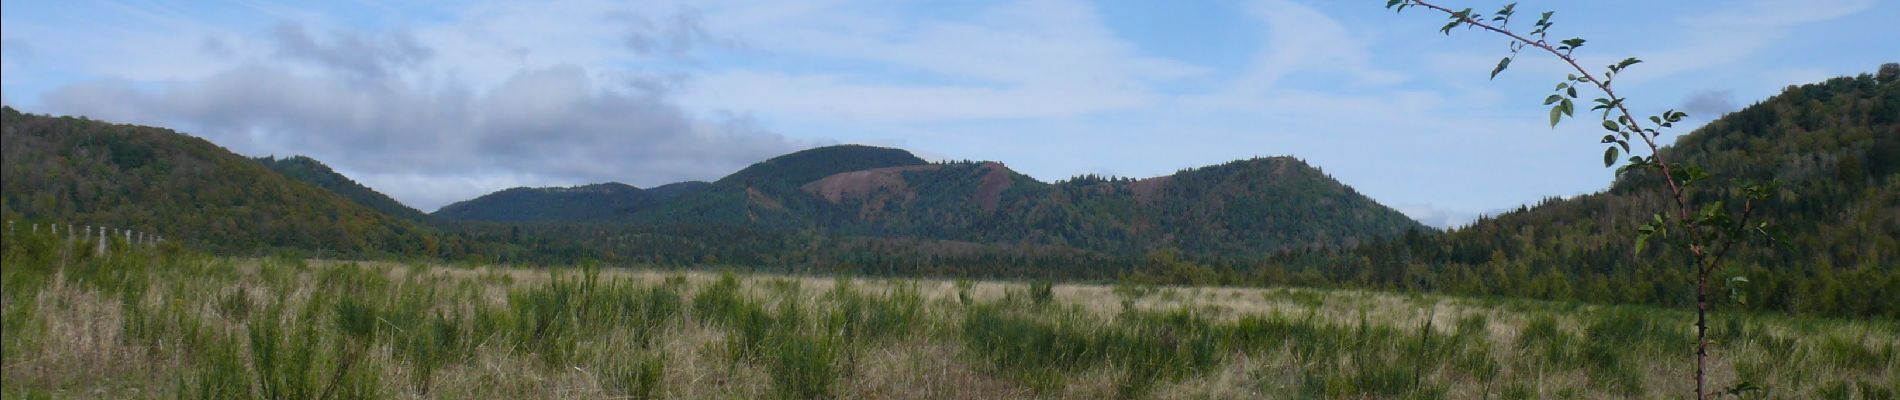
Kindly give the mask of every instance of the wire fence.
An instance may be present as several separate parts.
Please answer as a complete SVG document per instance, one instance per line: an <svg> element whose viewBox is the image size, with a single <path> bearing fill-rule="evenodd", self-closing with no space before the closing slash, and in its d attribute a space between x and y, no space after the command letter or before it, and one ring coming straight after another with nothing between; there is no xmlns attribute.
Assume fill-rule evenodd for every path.
<svg viewBox="0 0 1900 400"><path fill-rule="evenodd" d="M7 223L6 232L9 237L20 237L15 235L25 234L32 238L49 238L55 240L64 240L69 247L80 246L92 249L97 256L108 256L116 248L153 248L166 242L166 238L162 235L126 228L74 224L70 223L49 223L43 224L36 222L22 224L10 219Z"/></svg>

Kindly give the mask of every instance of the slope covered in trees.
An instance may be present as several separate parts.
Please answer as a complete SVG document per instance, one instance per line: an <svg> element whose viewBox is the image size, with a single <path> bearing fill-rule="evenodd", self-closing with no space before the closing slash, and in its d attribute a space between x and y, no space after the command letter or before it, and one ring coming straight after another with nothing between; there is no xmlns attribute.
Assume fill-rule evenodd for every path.
<svg viewBox="0 0 1900 400"><path fill-rule="evenodd" d="M806 192L844 209L835 213L837 230L868 236L911 237L993 243L1019 243L1070 247L1115 254L1139 254L1159 248L1176 248L1192 254L1260 256L1283 249L1314 246L1350 246L1365 240L1386 238L1422 226L1398 212L1378 204L1298 160L1287 156L1246 160L1182 171L1174 175L1140 180L1086 176L1051 184L1040 182L993 162L960 162L853 172L835 175L803 185Z"/></svg>
<svg viewBox="0 0 1900 400"><path fill-rule="evenodd" d="M604 258L650 262L702 262L710 259L793 268L814 264L874 264L874 269L898 269L895 264L924 263L902 269L938 268L944 264L1035 259L1040 266L1067 260L1107 268L1105 259L1140 260L1147 252L1168 249L1189 254L1255 260L1284 249L1352 245L1425 228L1396 211L1378 204L1297 159L1282 157L1243 160L1139 181L1088 176L1052 184L1041 182L994 162L928 163L903 150L861 146L831 146L802 151L761 162L693 192L653 205L608 207L606 198L635 199L638 190L624 185L565 189L512 189L443 208L436 216L520 222L532 234L572 238L600 251ZM893 253L872 257L843 250L868 248ZM534 213L505 207L525 205L534 210L560 210L569 214ZM525 218L471 218L477 211Z"/></svg>
<svg viewBox="0 0 1900 400"><path fill-rule="evenodd" d="M335 171L320 161L304 156L295 156L283 158L268 156L255 159L271 169L287 177L317 186L335 193L353 201L385 214L413 221L423 221L428 217L421 212L403 204L381 193L362 185Z"/></svg>
<svg viewBox="0 0 1900 400"><path fill-rule="evenodd" d="M438 243L427 228L379 212L321 188L277 174L263 164L232 153L205 140L158 128L107 123L80 118L23 114L9 107L0 112L0 143L4 149L3 184L4 212L8 219L128 228L157 234L223 252L250 253L273 248L296 248L328 255L436 255Z"/></svg>
<svg viewBox="0 0 1900 400"><path fill-rule="evenodd" d="M1890 64L1878 75L1835 78L1821 83L1789 87L1777 96L1724 116L1677 140L1662 156L1704 168L1715 179L1779 180L1779 194L1758 208L1753 220L1771 222L1782 238L1779 243L1754 242L1739 246L1716 276L1747 278L1738 289L1749 302L1735 307L1807 313L1900 316L1900 233L1900 66ZM1608 302L1685 304L1691 300L1693 276L1682 248L1663 248L1668 241L1652 242L1645 254L1634 254L1635 228L1668 202L1659 173L1637 172L1620 177L1604 192L1567 199L1553 199L1476 223L1437 238L1413 237L1345 252L1292 254L1281 260L1295 272L1266 280L1316 280L1351 285L1433 288L1452 292ZM1690 199L1695 210L1712 201L1704 196Z"/></svg>
<svg viewBox="0 0 1900 400"><path fill-rule="evenodd" d="M619 183L606 183L567 187L532 188L520 187L505 190L445 206L431 215L451 220L506 221L613 221L622 220L640 211L694 191L703 186L701 182L674 183L650 191Z"/></svg>

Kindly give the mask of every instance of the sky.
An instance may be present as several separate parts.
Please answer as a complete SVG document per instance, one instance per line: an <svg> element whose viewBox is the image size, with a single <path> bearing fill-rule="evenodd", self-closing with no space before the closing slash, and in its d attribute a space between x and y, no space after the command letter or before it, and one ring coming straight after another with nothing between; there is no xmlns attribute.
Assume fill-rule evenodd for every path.
<svg viewBox="0 0 1900 400"><path fill-rule="evenodd" d="M1249 157L1288 155L1305 160L1355 189L1432 226L1453 226L1547 198L1598 192L1614 178L1601 162L1600 126L1588 119L1550 127L1542 100L1568 68L1547 54L1525 53L1494 80L1488 72L1508 50L1506 39L1479 31L1437 32L1445 18L1420 8L1394 14L1380 1L814 1L308 2L19 1L0 2L0 102L23 111L174 128L249 156L306 155L424 212L500 189L616 181L646 187L684 180L713 180L768 157L817 146L851 143L904 148L930 160L995 160L1045 182L1086 174L1147 177ZM1550 39L1586 38L1576 55L1592 71L1630 56L1643 59L1615 81L1633 111L1644 116L1675 108L1690 113L1690 128L1799 84L1874 71L1880 63L1900 61L1900 2L1871 0L1607 2L1525 2L1510 27L1527 28L1539 11L1555 11ZM1489 14L1504 2L1442 1Z"/></svg>

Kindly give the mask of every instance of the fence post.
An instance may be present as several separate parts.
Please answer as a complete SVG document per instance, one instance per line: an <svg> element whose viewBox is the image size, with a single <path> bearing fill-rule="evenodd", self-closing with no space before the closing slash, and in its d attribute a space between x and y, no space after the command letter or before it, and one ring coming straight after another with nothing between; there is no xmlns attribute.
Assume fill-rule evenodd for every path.
<svg viewBox="0 0 1900 400"><path fill-rule="evenodd" d="M107 240L106 231L106 227L101 226L98 232L98 240L96 246L96 254L99 256L106 256L106 244Z"/></svg>

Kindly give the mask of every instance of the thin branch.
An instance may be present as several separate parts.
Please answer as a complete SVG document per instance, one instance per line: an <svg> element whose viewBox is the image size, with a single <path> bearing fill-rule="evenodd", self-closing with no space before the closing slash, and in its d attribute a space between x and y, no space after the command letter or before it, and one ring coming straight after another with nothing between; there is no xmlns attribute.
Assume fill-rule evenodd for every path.
<svg viewBox="0 0 1900 400"><path fill-rule="evenodd" d="M1699 260L1705 255L1697 225L1690 217L1684 191L1673 177L1673 172L1669 163L1665 160L1652 136L1647 132L1656 132L1641 127L1638 120L1626 107L1607 81L1601 80L1579 64L1577 60L1568 54L1558 50L1543 40L1532 40L1509 30L1480 21L1445 7L1418 0L1410 0L1411 3L1440 11L1457 18L1466 24L1504 35L1515 40L1546 51L1566 62L1586 80L1606 94L1610 101L1626 120L1630 128L1640 137L1652 152L1652 156L1662 172L1673 199L1677 206L1678 217L1688 226L1687 230L1691 240L1690 248L1694 256Z"/></svg>
<svg viewBox="0 0 1900 400"><path fill-rule="evenodd" d="M1754 200L1750 199L1744 203L1743 211L1737 223L1733 226L1728 234L1715 252L1713 256L1709 258L1707 266L1699 266L1699 273L1706 274L1712 272L1720 263L1721 259L1726 255L1742 232L1746 227L1749 218L1755 208Z"/></svg>

